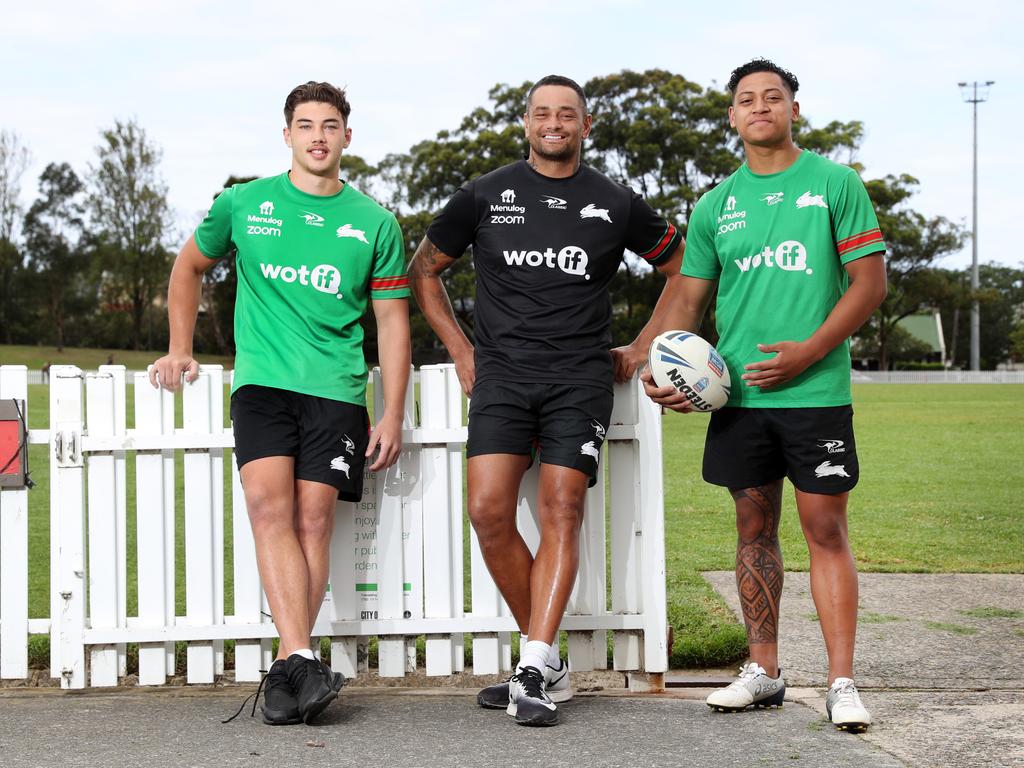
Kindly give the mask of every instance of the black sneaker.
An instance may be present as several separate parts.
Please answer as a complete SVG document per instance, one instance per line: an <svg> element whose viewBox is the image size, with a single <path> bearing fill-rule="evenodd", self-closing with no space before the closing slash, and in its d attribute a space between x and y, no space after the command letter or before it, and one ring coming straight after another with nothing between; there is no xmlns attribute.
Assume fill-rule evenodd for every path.
<svg viewBox="0 0 1024 768"><path fill-rule="evenodd" d="M556 703L563 703L573 698L573 690L571 685L566 662L560 658L558 668L552 667L549 663L545 668L545 690L549 698ZM499 683L489 686L480 690L477 696L477 703L484 708L495 709L507 709L509 702L509 685L511 677Z"/></svg>
<svg viewBox="0 0 1024 768"><path fill-rule="evenodd" d="M341 688L347 683L346 679L341 672L334 672L332 668L325 662L321 660L321 663L331 677L331 688L337 692L340 692Z"/></svg>
<svg viewBox="0 0 1024 768"><path fill-rule="evenodd" d="M558 715L556 706L545 691L544 675L536 667L528 666L520 669L509 681L509 702L506 710L507 714L515 717L517 723L532 726L549 726L558 724Z"/></svg>
<svg viewBox="0 0 1024 768"><path fill-rule="evenodd" d="M264 722L269 725L288 725L302 723L296 697L288 677L286 660L279 660L274 662L269 671L260 670L265 673L255 693L247 696L235 714L222 722L223 724L230 723L240 715L249 701L254 700L250 717L254 717L260 694L264 693L264 703L262 710Z"/></svg>
<svg viewBox="0 0 1024 768"><path fill-rule="evenodd" d="M263 682L264 688L264 703L261 709L264 722L269 725L288 725L301 723L302 719L299 713L298 704L287 674L285 660L279 659L273 663Z"/></svg>
<svg viewBox="0 0 1024 768"><path fill-rule="evenodd" d="M320 661L307 659L297 654L291 654L286 661L286 668L288 680L296 696L299 713L303 722L309 725L338 695L338 690L334 688L335 680L334 674Z"/></svg>

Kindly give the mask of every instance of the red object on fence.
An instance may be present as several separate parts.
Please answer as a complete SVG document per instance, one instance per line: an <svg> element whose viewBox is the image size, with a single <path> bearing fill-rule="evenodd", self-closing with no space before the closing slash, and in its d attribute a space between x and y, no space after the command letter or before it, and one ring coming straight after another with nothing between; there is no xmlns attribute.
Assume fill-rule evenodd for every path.
<svg viewBox="0 0 1024 768"><path fill-rule="evenodd" d="M25 436L23 426L14 401L0 401L0 487L24 487L24 474L23 457Z"/></svg>

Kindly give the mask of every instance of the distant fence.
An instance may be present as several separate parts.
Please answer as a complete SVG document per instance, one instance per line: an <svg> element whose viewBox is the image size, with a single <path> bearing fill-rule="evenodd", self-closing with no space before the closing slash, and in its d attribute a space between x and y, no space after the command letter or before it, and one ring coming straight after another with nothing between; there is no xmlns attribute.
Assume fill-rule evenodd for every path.
<svg viewBox="0 0 1024 768"><path fill-rule="evenodd" d="M187 642L187 681L207 684L224 671L224 640L234 640L235 680L255 682L271 660L271 638L277 636L259 580L251 531L235 463L225 484L225 450L234 447L232 429L223 422L224 375L220 366L204 366L197 381L183 389L181 428L175 425L175 396L150 386L146 374L108 365L87 374L70 365L50 369L49 430L30 430L30 443L48 445L50 472L50 619L28 618L28 490L0 489L0 678L26 678L28 635L50 634L51 674L66 688L115 685L126 670L126 643L138 644L139 684L162 685L175 670L174 642ZM465 669L464 633L472 636L473 673L492 674L511 668L511 635L516 625L489 575L472 531L468 557L471 610L464 610L463 395L452 365L422 367L418 403L410 386L404 418L404 449L398 464L385 473L368 473L361 503L338 503L331 552L330 592L314 628L314 635L330 638L332 667L350 677L365 671L367 640L377 637L379 674L399 677L417 668L416 638L425 637L425 674L446 675ZM562 627L569 634L569 667L578 671L607 667L610 631L615 669L660 673L668 668L660 414L633 382L616 387L614 409L601 462L602 478L588 492L581 540L579 573ZM531 549L539 542L535 500L538 473L534 467L524 481L519 506L519 526ZM133 479L137 609L128 615L128 482ZM0 367L0 397L27 401L28 372L23 365ZM179 491L184 512L184 615L177 615L176 504ZM134 382L134 429L126 428L127 379ZM225 514L231 517L231 560L225 565ZM225 601L225 567L230 570L234 604ZM380 414L381 386L374 387Z"/></svg>
<svg viewBox="0 0 1024 768"><path fill-rule="evenodd" d="M1024 384L1024 371L892 371L884 372L855 370L851 372L852 383L913 384Z"/></svg>
<svg viewBox="0 0 1024 768"><path fill-rule="evenodd" d="M851 375L853 383L902 383L917 384L921 383L976 384L1024 384L1024 370L1014 371L905 371L885 372L852 370ZM38 384L47 383L46 377L38 370L28 370L28 384ZM128 379L132 380L137 371L127 371Z"/></svg>

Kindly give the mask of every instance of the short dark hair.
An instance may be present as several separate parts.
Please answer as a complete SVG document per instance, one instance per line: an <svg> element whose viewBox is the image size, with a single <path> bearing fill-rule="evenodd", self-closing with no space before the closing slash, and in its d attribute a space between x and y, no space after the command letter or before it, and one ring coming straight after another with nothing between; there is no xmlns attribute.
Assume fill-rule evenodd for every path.
<svg viewBox="0 0 1024 768"><path fill-rule="evenodd" d="M580 99L584 113L587 113L587 101L585 93L582 87L575 81L568 77L557 75L548 75L535 82L528 93L526 106L528 112L534 93L540 88L546 86L560 86L567 87L576 92Z"/></svg>
<svg viewBox="0 0 1024 768"><path fill-rule="evenodd" d="M326 82L309 81L294 88L287 96L284 107L284 114L286 121L286 125L290 126L292 121L295 109L302 104L310 102L318 102L330 104L338 110L347 124L351 109L344 90Z"/></svg>
<svg viewBox="0 0 1024 768"><path fill-rule="evenodd" d="M756 58L736 68L732 72L727 86L730 92L734 97L740 80L748 75L759 72L770 72L779 76L788 88L793 97L799 89L799 83L795 75L789 71L764 58Z"/></svg>

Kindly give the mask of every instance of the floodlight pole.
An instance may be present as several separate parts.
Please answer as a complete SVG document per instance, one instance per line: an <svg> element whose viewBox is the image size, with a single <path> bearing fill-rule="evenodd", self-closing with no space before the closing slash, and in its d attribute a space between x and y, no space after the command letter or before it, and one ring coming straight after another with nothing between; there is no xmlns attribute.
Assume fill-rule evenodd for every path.
<svg viewBox="0 0 1024 768"><path fill-rule="evenodd" d="M975 371L980 370L980 309L977 294L980 286L978 264L977 189L978 185L977 176L977 104L987 100L989 88L995 81L988 81L981 83L975 81L969 84L965 82L958 83L964 101L972 104L973 116L973 173L972 196L972 259L971 282L972 296L970 330L970 370ZM979 85L982 91L979 95Z"/></svg>

